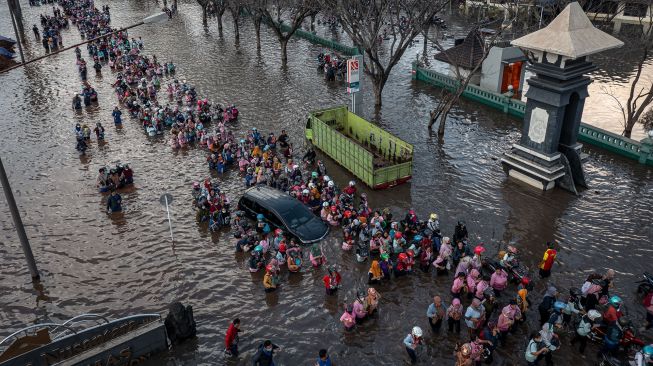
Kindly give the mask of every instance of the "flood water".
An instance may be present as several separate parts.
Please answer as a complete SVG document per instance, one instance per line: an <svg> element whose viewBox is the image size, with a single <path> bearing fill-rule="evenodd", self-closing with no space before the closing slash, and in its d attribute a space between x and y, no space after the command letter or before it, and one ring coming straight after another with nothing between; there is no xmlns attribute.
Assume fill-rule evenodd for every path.
<svg viewBox="0 0 653 366"><path fill-rule="evenodd" d="M34 322L61 321L89 311L114 317L145 312L163 312L174 299L194 306L199 339L161 357L170 365L196 365L247 364L258 344L268 338L285 348L276 361L280 365L311 365L319 348L327 348L338 365L402 365L407 358L401 341L415 324L425 329L427 344L420 350L420 364L453 364L453 345L463 336L432 335L424 315L434 293L447 296L452 279L419 272L377 287L382 296L379 316L346 335L339 321L342 300L352 301L356 290L366 287L367 267L339 249L341 234L335 229L325 243L327 257L342 268L343 286L337 297L325 297L321 278L325 271L305 268L302 274L282 277L281 289L271 294L263 293L262 274L252 275L246 269L245 255L235 254L228 232L213 235L196 223L190 195L191 182L209 175L204 152L196 148L173 152L164 138L147 138L138 123L124 115L123 129L114 128L110 112L116 102L110 83L115 79L107 67L99 79L90 70L89 81L99 93L99 105L76 113L70 109L71 95L81 87L73 52L67 52L1 76L0 153L9 176L43 278L38 286L32 286L5 199L0 200L0 337ZM645 313L633 293L642 272L651 269L653 170L625 158L586 146L589 157L584 165L590 188L577 197L557 189L543 194L506 178L498 160L520 136L521 122L463 99L452 113L443 142L426 129L428 111L436 104L439 91L411 80L409 62L422 46L415 46L395 70L386 87L382 111L374 113L370 84L363 83L365 103L363 115L416 146L413 182L389 190L369 193L372 207L389 207L401 217L412 206L423 219L431 212L439 213L444 234L451 237L456 220L466 220L473 243L485 242L489 255L495 255L502 242L516 242L523 261L533 269L541 258L546 240L560 242L559 260L549 281L537 281L530 300L537 304L548 282L566 290L571 286L580 286L588 273L613 268L617 271L616 292L626 298L627 309L636 324L643 322ZM234 130L241 132L256 125L262 132L288 130L296 147L303 144L303 121L310 110L349 102L342 84L326 84L315 69L315 56L321 49L302 40L290 41L288 69L281 68L278 43L271 33L262 31L262 51L257 53L252 23L243 20L240 46L234 46L231 23L226 15L224 37L219 36L215 20L205 30L201 23L201 11L195 2L182 1L178 17L162 26L141 26L130 33L144 38L146 53L177 63L177 77L195 85L200 95L216 102L237 103L241 117ZM129 161L135 172L135 189L123 193L124 214L108 218L104 199L94 187L98 166L116 160ZM127 26L158 10L155 2L129 0L111 3L113 27ZM75 123L93 124L100 120L106 128L106 145L91 144L86 157L77 156L73 131ZM521 327L496 354L495 365L522 364L526 337L536 324ZM231 318L242 318L241 360L223 360L223 336ZM27 32L27 59L44 53L29 29L49 7L23 7ZM566 344L553 357L560 364L591 364L595 348L589 348L583 360ZM233 201L244 191L242 181L233 170L217 178ZM174 241L170 239L165 211L158 198L167 191L175 197L171 207ZM329 173L341 186L353 178L327 158ZM0 34L11 35L5 1L0 1ZM80 40L75 28L64 32L64 45ZM110 2L96 1L97 8ZM150 365L165 364L160 359Z"/></svg>

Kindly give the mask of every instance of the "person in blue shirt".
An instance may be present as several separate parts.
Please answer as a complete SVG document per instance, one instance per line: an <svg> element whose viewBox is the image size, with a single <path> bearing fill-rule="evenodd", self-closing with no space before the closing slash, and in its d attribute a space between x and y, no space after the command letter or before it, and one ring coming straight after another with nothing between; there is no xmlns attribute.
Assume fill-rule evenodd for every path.
<svg viewBox="0 0 653 366"><path fill-rule="evenodd" d="M411 333L407 335L403 342L403 343L410 358L412 364L417 363L417 356L416 352L418 345L422 343L422 331L420 327L414 326Z"/></svg>
<svg viewBox="0 0 653 366"><path fill-rule="evenodd" d="M122 112L118 109L117 105L113 110L112 115L114 120L114 124L116 125L120 125L122 123L121 118L121 116Z"/></svg>
<svg viewBox="0 0 653 366"><path fill-rule="evenodd" d="M330 357L329 357L326 349L320 349L319 354L319 356L316 362L315 366L333 366L333 364L331 361Z"/></svg>
<svg viewBox="0 0 653 366"><path fill-rule="evenodd" d="M440 296L434 296L433 303L430 304L427 310L427 315L429 323L431 327L434 332L438 332L441 326L442 322L446 317L447 308L446 304L442 301Z"/></svg>
<svg viewBox="0 0 653 366"><path fill-rule="evenodd" d="M111 194L108 199L107 202L107 213L118 212L122 211L121 203L122 201L121 196L114 190L112 190Z"/></svg>

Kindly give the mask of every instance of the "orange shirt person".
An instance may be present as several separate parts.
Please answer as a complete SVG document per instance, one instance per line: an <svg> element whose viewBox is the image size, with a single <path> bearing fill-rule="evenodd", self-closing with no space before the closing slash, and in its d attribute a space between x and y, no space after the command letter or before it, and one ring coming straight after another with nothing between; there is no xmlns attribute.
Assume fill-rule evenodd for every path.
<svg viewBox="0 0 653 366"><path fill-rule="evenodd" d="M542 278L546 278L550 276L552 267L556 257L557 252L554 248L555 245L552 241L547 243L548 248L545 252L539 266L539 273Z"/></svg>

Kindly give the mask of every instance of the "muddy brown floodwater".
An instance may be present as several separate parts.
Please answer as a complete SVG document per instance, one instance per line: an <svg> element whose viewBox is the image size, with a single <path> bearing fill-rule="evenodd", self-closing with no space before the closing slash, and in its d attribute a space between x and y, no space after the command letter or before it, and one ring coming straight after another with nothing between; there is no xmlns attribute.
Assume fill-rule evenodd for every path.
<svg viewBox="0 0 653 366"><path fill-rule="evenodd" d="M283 276L281 290L267 295L262 291L261 276L248 273L244 255L235 254L228 233L212 235L195 221L190 192L191 182L209 174L203 150L172 151L164 138L147 138L138 122L125 117L122 130L114 128L110 112L116 102L109 83L114 77L106 67L101 78L89 72L89 80L99 92L99 105L75 114L70 108L71 94L81 86L70 51L1 76L0 152L14 190L42 275L40 286L31 285L5 199L0 200L0 337L33 322L57 321L88 312L120 316L142 312L164 312L168 304L177 299L193 305L199 328L197 341L162 356L150 364L191 365L246 364L259 343L268 337L285 348L276 361L280 365L311 365L319 348L326 347L338 365L402 365L407 358L401 341L414 324L428 330L425 311L433 294L447 294L452 279L419 272L377 287L383 296L378 317L345 335L339 322L342 300L352 300L356 289L366 287L367 265L357 264L351 254L339 251L340 232L335 229L325 242L328 259L342 268L344 283L337 297L325 297L321 281L323 270L306 269L298 275ZM637 324L643 322L644 312L633 292L642 271L651 270L653 170L621 157L586 146L589 157L584 164L590 187L577 198L560 190L542 193L506 179L498 160L520 136L520 121L464 100L453 111L442 143L425 128L428 110L437 102L438 90L411 81L409 62L421 46L416 45L394 72L386 88L381 112L373 112L370 83L364 82L365 115L416 147L413 182L389 190L369 193L373 207L390 207L399 216L412 206L422 218L437 211L445 234L451 236L456 220L466 220L474 244L484 242L493 256L502 242L516 242L524 262L534 268L549 240L560 242L559 260L549 281L537 281L531 298L537 304L548 282L564 289L580 285L587 273L613 268L617 271L615 292L626 298L627 309ZM198 4L182 0L178 17L162 26L142 26L130 34L144 37L145 52L178 63L178 78L187 80L212 101L237 103L241 112L235 131L242 132L254 125L264 132L288 129L295 145L303 145L303 122L309 110L348 103L343 85L325 83L315 69L315 56L321 49L302 40L290 41L288 69L280 68L278 44L269 32L263 32L262 51L256 52L253 25L243 20L240 47L234 45L230 20L225 16L224 38L219 37L215 20L203 30ZM110 219L104 212L104 199L93 186L99 165L118 159L130 162L135 170L135 188L123 194L124 214ZM445 334L433 335L427 330L425 346L420 352L420 364L453 364L452 346L460 338ZM98 120L106 126L107 145L91 144L87 157L80 159L74 148L73 127L76 122L92 124ZM126 26L157 10L155 1L111 1L113 26ZM497 353L496 365L523 364L523 351L532 323L520 328ZM242 319L241 360L224 361L222 343L229 320L237 316ZM28 29L48 7L31 8L24 4L28 59L44 53ZM594 347L588 350L586 359L580 357L565 343L553 358L560 364L593 364ZM235 171L217 178L232 200L238 199L244 187ZM171 244L164 208L157 202L163 192L170 192L175 200L171 207L175 241ZM329 172L341 186L352 177L327 158ZM5 0L0 2L0 34L11 35ZM64 31L64 44L80 39L77 30Z"/></svg>

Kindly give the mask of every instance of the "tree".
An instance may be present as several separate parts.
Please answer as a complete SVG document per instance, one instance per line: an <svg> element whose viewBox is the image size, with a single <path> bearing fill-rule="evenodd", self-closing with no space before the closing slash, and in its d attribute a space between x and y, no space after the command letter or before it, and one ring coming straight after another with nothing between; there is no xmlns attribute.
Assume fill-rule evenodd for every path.
<svg viewBox="0 0 653 366"><path fill-rule="evenodd" d="M457 59L450 57L448 53L444 53L458 83L455 89L450 92L443 92L437 107L431 112L428 127L430 130L435 123L439 118L440 122L438 128L438 135L443 136L445 131L446 120L451 109L459 99L471 81L480 69L484 60L487 58L492 45L501 32L497 32L487 43L482 37L478 31L478 27L473 28L468 37L477 37L477 46L482 47L480 57L470 69L462 67ZM439 51L444 51L444 49L437 39L432 39L431 42L434 43Z"/></svg>
<svg viewBox="0 0 653 366"><path fill-rule="evenodd" d="M626 52L633 49L637 54L637 62L635 76L630 87L627 100L623 102L612 93L606 93L615 100L622 114L622 122L624 129L621 134L624 136L630 138L634 127L638 122L646 124L650 117L646 110L650 109L653 102L653 78L649 75L642 75L644 69L653 50L653 29L649 28L640 21L643 31L629 37ZM651 14L649 20L653 20L653 14Z"/></svg>
<svg viewBox="0 0 653 366"><path fill-rule="evenodd" d="M280 43L281 49L281 57L282 65L287 65L287 44L289 40L293 35L301 26L305 18L317 9L316 3L310 0L273 0L267 2L266 6L260 8L263 18L272 29L276 35ZM289 21L287 26L285 18ZM271 15L275 12L275 16Z"/></svg>
<svg viewBox="0 0 653 366"><path fill-rule="evenodd" d="M228 8L232 16L234 28L234 35L235 43L238 44L240 36L239 33L239 23L241 11L244 9L244 4L242 0L228 0L227 4L227 8Z"/></svg>
<svg viewBox="0 0 653 366"><path fill-rule="evenodd" d="M197 0L200 5L202 8L202 21L205 28L208 24L208 13L211 0Z"/></svg>
<svg viewBox="0 0 653 366"><path fill-rule="evenodd" d="M227 0L212 0L214 6L215 12L215 16L217 17L219 34L222 35L223 27L223 25L222 18L227 8Z"/></svg>
<svg viewBox="0 0 653 366"><path fill-rule="evenodd" d="M364 72L371 77L375 96L375 105L379 108L382 104L382 92L392 70L416 37L422 32L432 19L449 2L445 0L321 0L322 7L330 9L336 13L345 31L357 47L362 48L367 59L364 65ZM384 42L385 36L390 38L388 42Z"/></svg>
<svg viewBox="0 0 653 366"><path fill-rule="evenodd" d="M266 0L249 0L246 6L247 9L251 15L253 19L255 28L256 40L257 48L259 51L261 47L260 32L261 24L263 20L264 13L263 10L266 5Z"/></svg>

